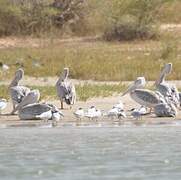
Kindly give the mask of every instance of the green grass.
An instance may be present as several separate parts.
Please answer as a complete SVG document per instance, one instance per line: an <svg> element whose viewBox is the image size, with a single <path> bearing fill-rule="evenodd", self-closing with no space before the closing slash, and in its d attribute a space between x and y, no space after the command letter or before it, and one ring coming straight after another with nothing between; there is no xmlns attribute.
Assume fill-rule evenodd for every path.
<svg viewBox="0 0 181 180"><path fill-rule="evenodd" d="M107 84L100 85L96 85L86 84L84 85L77 85L76 87L77 97L79 101L85 101L91 98L98 97L106 97L111 96L116 93L120 93L124 90L126 89L125 85L120 84L116 85L105 85ZM42 87L38 86L29 87L32 89L39 89L40 91L41 96L41 100L52 100L56 99L58 100L55 87L51 86ZM0 86L0 90L1 98L5 98L9 99L8 91L7 90L7 86Z"/></svg>

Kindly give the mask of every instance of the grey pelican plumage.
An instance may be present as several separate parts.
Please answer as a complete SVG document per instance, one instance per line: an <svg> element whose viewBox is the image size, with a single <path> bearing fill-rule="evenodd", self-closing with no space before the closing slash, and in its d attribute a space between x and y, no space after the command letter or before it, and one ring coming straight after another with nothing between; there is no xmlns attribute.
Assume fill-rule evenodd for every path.
<svg viewBox="0 0 181 180"><path fill-rule="evenodd" d="M168 103L161 103L155 106L154 109L154 113L157 115L155 116L162 117L176 117L177 113L177 110L175 106L172 102Z"/></svg>
<svg viewBox="0 0 181 180"><path fill-rule="evenodd" d="M13 115L16 111L17 111L21 109L25 106L31 104L37 103L38 102L40 98L40 94L39 90L33 90L29 92L23 99L15 108L12 112Z"/></svg>
<svg viewBox="0 0 181 180"><path fill-rule="evenodd" d="M138 77L134 82L122 95L123 96L128 93L130 93L131 98L139 104L146 107L152 108L156 105L160 103L160 98L158 94L153 91L147 89L143 89L145 85L146 84L145 79L144 77Z"/></svg>
<svg viewBox="0 0 181 180"><path fill-rule="evenodd" d="M69 69L70 68L64 68L64 70L62 74L58 80L56 84L56 86L57 94L61 102L61 109L63 109L63 102L66 102L66 104L71 105L75 104L76 100L76 94L75 87L69 79L68 81Z"/></svg>
<svg viewBox="0 0 181 180"><path fill-rule="evenodd" d="M19 118L23 120L30 120L34 119L35 120L44 119L48 120L50 119L58 121L58 118L62 118L64 116L61 111L59 111L57 107L53 105L49 104L41 103L36 103L34 104L30 104L26 106L25 106L18 111ZM56 114L58 113L59 115Z"/></svg>
<svg viewBox="0 0 181 180"><path fill-rule="evenodd" d="M13 112L16 107L22 100L30 91L30 89L24 86L19 86L19 81L23 78L24 74L23 68L22 70L21 68L19 69L15 72L15 75L13 79L10 84L8 89L9 89L10 96L13 104Z"/></svg>
<svg viewBox="0 0 181 180"><path fill-rule="evenodd" d="M164 97L168 97L174 104L176 107L180 106L180 100L179 93L175 85L167 83L165 80L166 75L170 74L172 70L172 63L167 63L162 70L159 77L156 81L155 84L157 89Z"/></svg>

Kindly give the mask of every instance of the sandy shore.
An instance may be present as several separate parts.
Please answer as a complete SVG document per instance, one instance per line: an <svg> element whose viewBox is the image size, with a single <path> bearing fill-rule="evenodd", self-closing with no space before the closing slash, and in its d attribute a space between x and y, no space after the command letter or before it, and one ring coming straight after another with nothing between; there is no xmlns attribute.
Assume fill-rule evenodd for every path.
<svg viewBox="0 0 181 180"><path fill-rule="evenodd" d="M89 108L90 106L94 105L101 110L108 111L114 104L118 102L119 99L123 100L122 101L125 105L125 109L127 113L128 117L128 118L124 119L124 120L123 124L127 124L131 123L135 125L143 125L168 124L172 124L181 120L181 110L179 113L177 117L178 118L158 118L153 114L142 117L144 118L140 121L137 121L133 119L130 115L130 114L129 110L134 107L138 107L139 105L134 102L127 94L125 97L120 97L120 95L110 97L102 98L95 98L91 99L86 102L80 102L82 101L77 102L75 106L71 109L67 106L66 105L64 110L62 110L62 111L65 116L59 123L58 126L62 126L70 124L75 124L77 123L76 119L73 114L73 113L77 108L81 107L85 109ZM16 115L9 115L7 114L11 112L12 108L12 104L9 101L7 108L3 111L1 116L0 117L0 127L20 127L25 126L29 127L34 126L41 126L42 122L38 120L33 120L29 121L25 120L20 120L18 116ZM115 125L116 122L111 121L110 119L104 118L100 118L98 122L90 122L87 118L83 119L81 123L77 124L78 125L85 125L90 124L94 125L98 123L99 124ZM48 102L55 104L58 107L60 107L60 102L58 101L53 100Z"/></svg>

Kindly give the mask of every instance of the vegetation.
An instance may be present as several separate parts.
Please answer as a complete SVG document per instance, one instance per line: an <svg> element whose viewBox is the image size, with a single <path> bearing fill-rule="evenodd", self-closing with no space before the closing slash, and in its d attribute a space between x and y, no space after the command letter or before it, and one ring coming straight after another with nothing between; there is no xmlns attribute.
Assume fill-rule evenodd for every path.
<svg viewBox="0 0 181 180"><path fill-rule="evenodd" d="M181 7L181 2L177 0L110 0L57 0L0 0L0 36L18 35L53 36L59 37L65 34L83 36L81 35L96 34L100 33L104 35L105 39L110 40L114 39L123 40L129 40L137 38L145 39L154 37L158 34L155 24L157 22L162 22L166 23L171 22L175 22L180 23L181 19L180 13Z"/></svg>
<svg viewBox="0 0 181 180"><path fill-rule="evenodd" d="M78 100L83 101L85 101L91 98L96 97L107 97L113 95L113 94L123 92L121 91L125 90L125 85L120 84L116 85L109 85L105 84L101 85L96 85L87 84L83 85L77 85L76 88L78 99ZM43 100L47 100L58 99L56 95L56 91L55 87L51 86L42 87L40 86L34 86L30 88L37 89L39 89L41 94L41 99ZM0 86L0 93L2 98L6 98L9 99L8 91L7 90L7 86Z"/></svg>

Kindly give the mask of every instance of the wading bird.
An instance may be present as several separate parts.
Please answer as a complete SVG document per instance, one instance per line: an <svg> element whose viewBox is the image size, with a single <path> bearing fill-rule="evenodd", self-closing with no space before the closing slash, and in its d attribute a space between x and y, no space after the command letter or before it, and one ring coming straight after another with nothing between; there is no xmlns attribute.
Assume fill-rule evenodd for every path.
<svg viewBox="0 0 181 180"><path fill-rule="evenodd" d="M21 109L25 106L31 104L37 103L38 102L40 98L40 94L39 90L33 90L29 92L23 99L15 108L12 112L13 115L16 111L17 111Z"/></svg>
<svg viewBox="0 0 181 180"><path fill-rule="evenodd" d="M130 94L131 98L139 104L143 106L147 107L151 109L152 108L156 105L160 103L160 98L158 94L153 91L147 89L143 89L146 83L145 82L145 78L143 77L138 77L134 82L126 91L127 92L124 92L122 96L126 95L128 93Z"/></svg>
<svg viewBox="0 0 181 180"><path fill-rule="evenodd" d="M19 81L23 78L24 74L23 68L22 70L21 68L19 69L15 72L15 75L9 86L9 91L10 95L13 105L13 110L11 114L13 114L14 111L16 107L20 102L21 104L21 102L26 95L27 97L27 95L30 91L30 89L24 86L19 86Z"/></svg>
<svg viewBox="0 0 181 180"><path fill-rule="evenodd" d="M176 107L179 107L180 105L180 100L179 93L175 85L167 83L165 80L165 77L169 74L171 73L172 69L172 63L167 63L162 70L158 78L155 83L157 89L164 97L168 97Z"/></svg>
<svg viewBox="0 0 181 180"><path fill-rule="evenodd" d="M18 116L19 114L20 119L25 120L39 119L46 120L46 121L50 119L54 119L54 120L58 121L58 119L60 117L61 118L64 116L62 112L58 110L59 109L55 106L51 104L39 103L34 103L36 104L32 104L25 106L18 111ZM58 118L58 116L57 114L58 112L59 116Z"/></svg>
<svg viewBox="0 0 181 180"><path fill-rule="evenodd" d="M61 109L63 109L63 102L66 102L66 104L71 105L75 104L76 100L76 94L75 87L69 79L68 81L69 69L70 68L64 68L64 70L62 74L58 80L56 84L56 86L57 94L61 102Z"/></svg>

